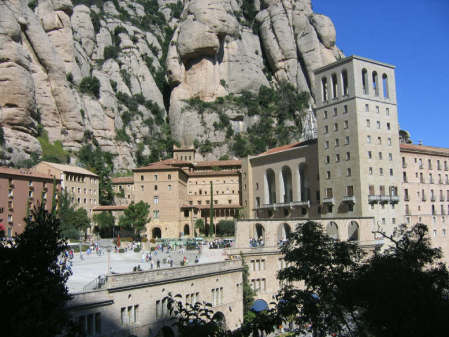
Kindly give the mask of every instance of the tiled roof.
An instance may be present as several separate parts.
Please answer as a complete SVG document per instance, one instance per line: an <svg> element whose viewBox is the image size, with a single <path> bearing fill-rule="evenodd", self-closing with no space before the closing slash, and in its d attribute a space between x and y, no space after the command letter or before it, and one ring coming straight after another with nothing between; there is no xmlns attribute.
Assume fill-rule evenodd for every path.
<svg viewBox="0 0 449 337"><path fill-rule="evenodd" d="M410 152L426 154L449 156L449 148L444 148L428 146L423 145L411 144L400 144L400 151L403 152Z"/></svg>
<svg viewBox="0 0 449 337"><path fill-rule="evenodd" d="M52 167L61 171L66 172L81 174L86 175L93 176L97 177L97 175L90 171L86 169L77 166L61 164L43 161L42 163Z"/></svg>
<svg viewBox="0 0 449 337"><path fill-rule="evenodd" d="M170 169L178 169L179 167L192 166L192 163L187 161L183 161L174 159L167 159L158 162L152 163L146 166L135 168L134 171L143 171L154 170L163 169L161 170Z"/></svg>
<svg viewBox="0 0 449 337"><path fill-rule="evenodd" d="M115 211L115 210L119 211L127 209L129 207L126 205L111 205L107 206L98 206L93 209L93 211Z"/></svg>
<svg viewBox="0 0 449 337"><path fill-rule="evenodd" d="M295 143L284 145L282 146L269 149L266 151L258 155L258 156L263 155L275 153L290 149L298 146L301 145L302 142L295 142Z"/></svg>
<svg viewBox="0 0 449 337"><path fill-rule="evenodd" d="M212 167L216 166L220 167L225 166L241 166L241 160L220 160L218 161L206 161L198 162L194 164L197 167Z"/></svg>
<svg viewBox="0 0 449 337"><path fill-rule="evenodd" d="M35 170L31 169L16 169L5 167L0 167L0 174L11 175L26 177L39 178L44 179L51 180L55 179L52 176L40 173ZM60 181L60 178L55 180Z"/></svg>
<svg viewBox="0 0 449 337"><path fill-rule="evenodd" d="M129 183L134 183L133 176L125 176L123 177L119 177L111 178L111 182L114 184Z"/></svg>

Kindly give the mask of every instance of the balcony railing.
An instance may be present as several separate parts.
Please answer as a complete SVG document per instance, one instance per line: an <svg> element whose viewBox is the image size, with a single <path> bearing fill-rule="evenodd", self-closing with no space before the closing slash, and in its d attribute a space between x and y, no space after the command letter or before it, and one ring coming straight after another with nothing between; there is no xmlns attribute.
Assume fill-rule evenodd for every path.
<svg viewBox="0 0 449 337"><path fill-rule="evenodd" d="M295 201L283 203L279 203L265 204L259 206L258 208L261 209L273 209L287 207L293 208L294 207L310 207L310 200L305 200L307 201Z"/></svg>
<svg viewBox="0 0 449 337"><path fill-rule="evenodd" d="M371 203L378 203L380 200L380 196L376 195L368 195L368 202Z"/></svg>
<svg viewBox="0 0 449 337"><path fill-rule="evenodd" d="M334 205L335 203L334 198L332 197L326 197L328 198L323 198L323 203L326 204L330 204Z"/></svg>
<svg viewBox="0 0 449 337"><path fill-rule="evenodd" d="M388 203L390 201L390 197L389 196L381 195L380 198L380 203Z"/></svg>
<svg viewBox="0 0 449 337"><path fill-rule="evenodd" d="M391 195L393 196L390 196L390 202L393 203L398 203L399 201L399 196L395 195Z"/></svg>
<svg viewBox="0 0 449 337"><path fill-rule="evenodd" d="M355 196L344 196L343 198L343 202L352 203L354 204L356 201L356 200Z"/></svg>

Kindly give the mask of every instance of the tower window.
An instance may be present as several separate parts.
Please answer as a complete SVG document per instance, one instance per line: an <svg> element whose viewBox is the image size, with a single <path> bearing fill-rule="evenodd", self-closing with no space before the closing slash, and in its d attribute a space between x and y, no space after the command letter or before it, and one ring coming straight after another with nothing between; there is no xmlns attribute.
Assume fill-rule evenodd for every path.
<svg viewBox="0 0 449 337"><path fill-rule="evenodd" d="M372 83L373 89L375 96L379 96L379 92L378 77L377 72L374 71L372 74Z"/></svg>
<svg viewBox="0 0 449 337"><path fill-rule="evenodd" d="M383 94L384 98L389 98L389 93L388 78L386 74L383 74L382 78L383 86Z"/></svg>
<svg viewBox="0 0 449 337"><path fill-rule="evenodd" d="M343 70L341 74L342 78L342 83L343 85L342 90L343 96L348 96L349 94L348 79L348 75L346 70Z"/></svg>
<svg viewBox="0 0 449 337"><path fill-rule="evenodd" d="M327 78L325 77L323 77L321 81L322 85L322 92L323 102L326 102L328 99L328 87Z"/></svg>

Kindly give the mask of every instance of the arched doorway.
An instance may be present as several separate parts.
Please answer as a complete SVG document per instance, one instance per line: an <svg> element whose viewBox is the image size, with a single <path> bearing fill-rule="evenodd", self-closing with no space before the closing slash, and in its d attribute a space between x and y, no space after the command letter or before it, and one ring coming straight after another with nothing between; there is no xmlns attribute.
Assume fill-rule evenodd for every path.
<svg viewBox="0 0 449 337"><path fill-rule="evenodd" d="M307 168L305 164L301 163L298 168L298 200L301 201L308 201L309 199L309 184L306 177L307 172Z"/></svg>
<svg viewBox="0 0 449 337"><path fill-rule="evenodd" d="M289 224L285 223L279 225L278 232L278 241L282 242L287 240L291 232L291 228Z"/></svg>
<svg viewBox="0 0 449 337"><path fill-rule="evenodd" d="M186 224L184 227L184 231L183 231L185 236L191 235L190 234L190 229L188 225Z"/></svg>
<svg viewBox="0 0 449 337"><path fill-rule="evenodd" d="M264 246L265 242L265 230L262 224L257 223L256 225L255 223L254 233L254 237L250 240L251 242L250 243L252 247L259 247Z"/></svg>
<svg viewBox="0 0 449 337"><path fill-rule="evenodd" d="M152 230L152 238L155 239L160 239L162 235L161 234L161 229L158 227L154 227Z"/></svg>
<svg viewBox="0 0 449 337"><path fill-rule="evenodd" d="M358 241L359 239L359 226L357 222L355 221L351 221L348 226L348 241Z"/></svg>
<svg viewBox="0 0 449 337"><path fill-rule="evenodd" d="M327 235L333 239L338 240L339 238L338 231L338 227L336 223L334 222L329 222L326 227L326 231Z"/></svg>
<svg viewBox="0 0 449 337"><path fill-rule="evenodd" d="M222 312L218 311L213 315L212 320L216 322L220 327L221 329L225 330L226 328L226 320L224 314Z"/></svg>
<svg viewBox="0 0 449 337"><path fill-rule="evenodd" d="M276 203L276 189L275 174L273 170L269 168L266 172L265 177L265 203L269 204L273 204Z"/></svg>
<svg viewBox="0 0 449 337"><path fill-rule="evenodd" d="M282 183L282 189L281 202L287 203L288 202L292 202L293 200L292 179L292 175L291 170L288 166L284 166L282 169L281 173Z"/></svg>

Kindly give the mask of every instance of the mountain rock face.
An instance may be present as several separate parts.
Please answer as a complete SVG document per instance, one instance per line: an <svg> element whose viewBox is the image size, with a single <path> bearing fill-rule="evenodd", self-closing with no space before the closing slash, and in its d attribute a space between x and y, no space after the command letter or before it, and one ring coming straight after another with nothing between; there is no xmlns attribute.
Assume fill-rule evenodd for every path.
<svg viewBox="0 0 449 337"><path fill-rule="evenodd" d="M50 142L60 141L74 160L80 148L91 141L113 155L116 169L130 169L143 163L141 158L166 151L172 137L183 146L190 146L198 139L208 137L213 140L225 140L221 132L208 133L208 127L219 119L211 113L202 119L185 101L195 98L208 103L230 94L238 95L245 91L257 93L261 86L273 87L281 81L287 81L300 91L311 92L314 81L313 70L337 60L343 55L336 45L336 31L329 17L313 13L310 0L158 0L117 0L105 2L98 0L0 0L0 124L3 130L2 163L16 163L42 152L40 139L47 136ZM235 132L244 131L252 121L234 111L229 113ZM218 157L219 151L205 157Z"/></svg>

